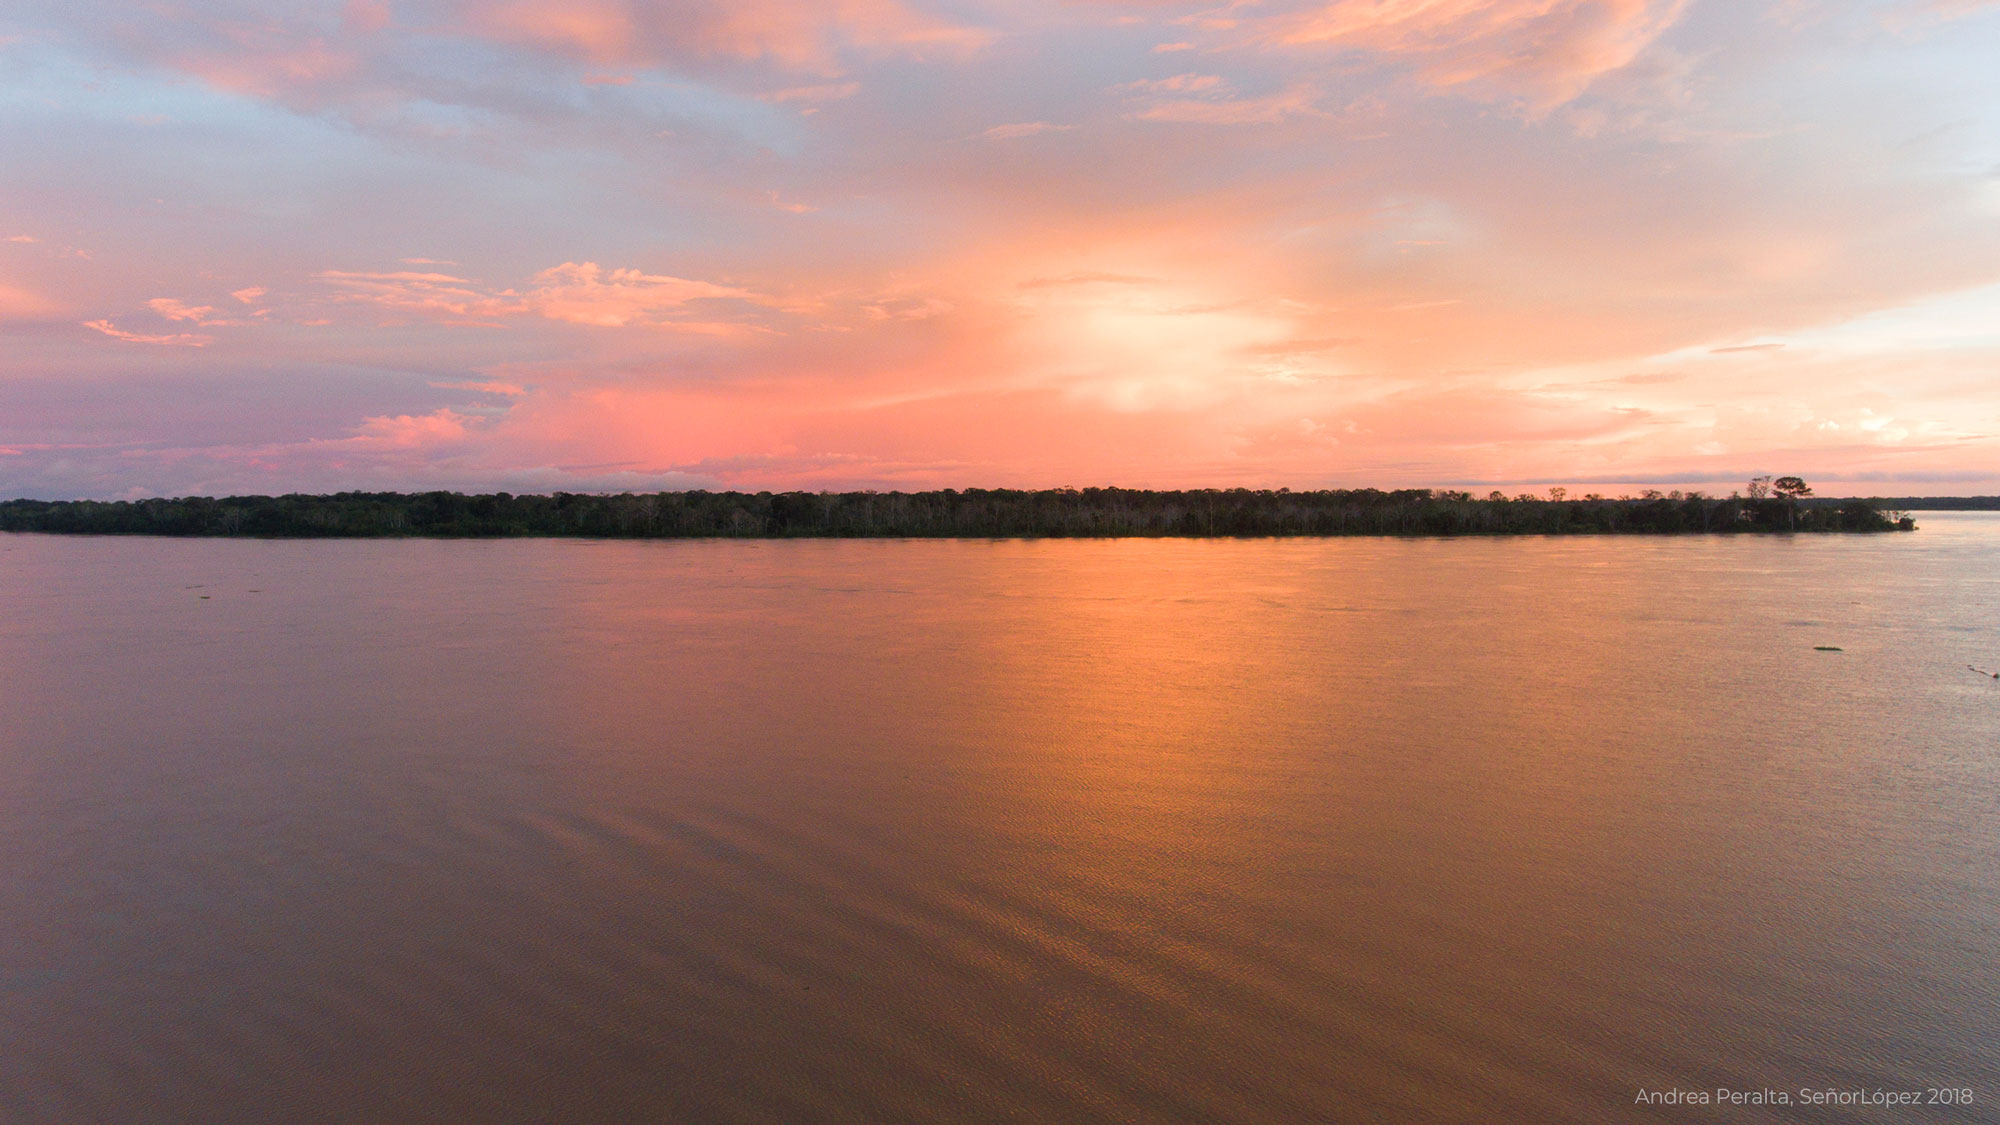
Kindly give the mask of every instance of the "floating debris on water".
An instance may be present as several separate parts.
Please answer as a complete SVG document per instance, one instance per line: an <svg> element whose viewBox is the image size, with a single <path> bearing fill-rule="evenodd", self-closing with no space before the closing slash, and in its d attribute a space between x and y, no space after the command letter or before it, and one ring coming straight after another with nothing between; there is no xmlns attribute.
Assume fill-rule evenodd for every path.
<svg viewBox="0 0 2000 1125"><path fill-rule="evenodd" d="M1814 651L1825 652L1844 652L1844 649L1836 646L1814 646Z"/></svg>

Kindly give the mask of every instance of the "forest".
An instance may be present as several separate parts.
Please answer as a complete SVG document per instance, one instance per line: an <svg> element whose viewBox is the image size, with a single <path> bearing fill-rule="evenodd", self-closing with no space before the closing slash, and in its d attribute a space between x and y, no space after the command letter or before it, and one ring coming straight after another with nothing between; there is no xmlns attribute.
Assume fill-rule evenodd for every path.
<svg viewBox="0 0 2000 1125"><path fill-rule="evenodd" d="M685 492L541 495L365 492L99 501L0 501L0 531L60 533L270 537L561 537L632 538L1273 536L1874 532L1913 529L1912 518L1865 500L1814 500L1809 489L1779 493L1754 481L1750 496L1710 497L1699 493L1570 498L1561 487L1513 496L1430 489L1278 490L1220 489L1164 491L1100 488L1032 490L976 489L911 492Z"/></svg>

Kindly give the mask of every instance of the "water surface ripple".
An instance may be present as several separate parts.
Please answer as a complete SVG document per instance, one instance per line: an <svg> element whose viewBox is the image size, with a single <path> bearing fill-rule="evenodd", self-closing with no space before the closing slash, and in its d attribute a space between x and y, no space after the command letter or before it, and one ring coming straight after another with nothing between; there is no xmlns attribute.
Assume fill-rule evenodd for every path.
<svg viewBox="0 0 2000 1125"><path fill-rule="evenodd" d="M1456 540L895 542L242 542L0 535L0 1120L69 1121L2000 1121L2000 684L1965 667L2000 668L2000 517L1933 514L1907 536ZM1972 1106L1647 1108L1638 1090L1971 1088Z"/></svg>

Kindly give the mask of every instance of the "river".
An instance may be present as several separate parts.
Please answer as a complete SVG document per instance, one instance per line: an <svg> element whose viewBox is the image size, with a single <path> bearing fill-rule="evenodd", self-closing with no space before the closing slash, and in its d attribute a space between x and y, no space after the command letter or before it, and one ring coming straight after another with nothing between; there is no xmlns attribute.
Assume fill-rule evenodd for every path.
<svg viewBox="0 0 2000 1125"><path fill-rule="evenodd" d="M250 541L0 535L0 1118L22 1121L1204 1121L2000 1121L2000 681L1967 669L2000 670L2000 515L1934 513L1907 535L1450 539L973 541ZM1649 1106L1642 1091L1936 1091L1971 1105Z"/></svg>

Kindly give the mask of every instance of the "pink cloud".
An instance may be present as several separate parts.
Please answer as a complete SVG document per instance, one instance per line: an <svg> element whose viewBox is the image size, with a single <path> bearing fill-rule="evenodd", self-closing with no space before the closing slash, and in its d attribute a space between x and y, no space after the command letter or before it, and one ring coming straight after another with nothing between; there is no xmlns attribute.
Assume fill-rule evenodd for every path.
<svg viewBox="0 0 2000 1125"><path fill-rule="evenodd" d="M479 418L443 408L428 414L372 417L364 421L353 438L347 439L349 444L374 449L409 449L461 442L467 437Z"/></svg>
<svg viewBox="0 0 2000 1125"><path fill-rule="evenodd" d="M471 380L467 381L431 381L430 386L442 389L460 390L501 395L511 397L518 397L526 394L528 390L519 384L496 380Z"/></svg>
<svg viewBox="0 0 2000 1125"><path fill-rule="evenodd" d="M472 30L504 40L565 51L596 61L625 61L636 56L638 32L629 6L619 0L565 0L559 3L542 0L501 0L497 2L465 4L464 20Z"/></svg>
<svg viewBox="0 0 2000 1125"><path fill-rule="evenodd" d="M1055 124L1043 121L1001 124L985 130L979 135L985 139L998 140L1016 139L1048 132L1070 131L1075 126Z"/></svg>
<svg viewBox="0 0 2000 1125"><path fill-rule="evenodd" d="M1206 93L1227 94L1230 89L1229 83L1219 76L1187 73L1163 79L1143 80L1126 83L1113 88L1115 92L1153 94L1176 93L1185 94Z"/></svg>
<svg viewBox="0 0 2000 1125"><path fill-rule="evenodd" d="M343 10L343 20L347 27L362 34L372 34L380 32L389 27L392 21L392 14L387 0L347 0Z"/></svg>
<svg viewBox="0 0 2000 1125"><path fill-rule="evenodd" d="M747 289L623 268L607 270L593 262L567 262L535 274L530 287L487 290L471 280L447 274L410 271L367 272L324 271L318 276L338 289L340 302L364 304L451 321L494 324L513 317L529 316L608 329L638 325L711 333L737 330L740 324L687 316L695 302L769 303Z"/></svg>
<svg viewBox="0 0 2000 1125"><path fill-rule="evenodd" d="M41 320L60 315L61 309L55 302L40 294L0 280L0 322Z"/></svg>
<svg viewBox="0 0 2000 1125"><path fill-rule="evenodd" d="M497 295L478 290L471 281L450 275L417 271L323 271L318 276L341 291L338 300L353 303L366 303L403 312L461 320L489 321L518 312L518 304L509 293Z"/></svg>
<svg viewBox="0 0 2000 1125"><path fill-rule="evenodd" d="M677 323L671 319L691 302L703 300L756 301L756 296L747 290L669 276L646 274L634 269L606 270L592 262L567 262L536 275L536 286L525 295L525 308L550 319L604 327L620 327L636 323L664 324Z"/></svg>
<svg viewBox="0 0 2000 1125"><path fill-rule="evenodd" d="M1331 47L1366 51L1410 61L1428 83L1441 88L1490 88L1524 97L1544 108L1572 99L1599 76L1629 65L1646 46L1680 18L1688 0L1336 0L1300 11L1264 18L1254 24L1256 37L1267 44L1293 48Z"/></svg>
<svg viewBox="0 0 2000 1125"><path fill-rule="evenodd" d="M2000 0L1928 0L1927 9L1953 19L1967 16L2000 4Z"/></svg>
<svg viewBox="0 0 2000 1125"><path fill-rule="evenodd" d="M812 105L849 98L859 92L861 86L859 82L845 82L785 88L758 94L760 100L776 104L797 103Z"/></svg>
<svg viewBox="0 0 2000 1125"><path fill-rule="evenodd" d="M134 333L117 328L110 320L102 319L84 322L83 326L118 340L133 343L168 346L203 347L213 342L213 337L195 334L181 334L151 335Z"/></svg>
<svg viewBox="0 0 2000 1125"><path fill-rule="evenodd" d="M147 301L147 306L162 318L172 321L187 321L203 327L231 325L241 322L215 318L216 310L210 306L189 306L178 300L167 298L155 298Z"/></svg>
<svg viewBox="0 0 2000 1125"><path fill-rule="evenodd" d="M992 38L988 32L926 15L896 0L685 0L668 8L632 0L468 0L460 8L462 25L479 35L604 63L653 65L679 59L709 57L768 60L791 69L831 73L839 71L837 56L846 48L919 54L938 50L959 53L985 45Z"/></svg>
<svg viewBox="0 0 2000 1125"><path fill-rule="evenodd" d="M364 68L364 58L351 49L328 38L273 22L230 22L211 25L213 44L183 50L172 56L173 65L217 87L238 93L272 97L330 90L357 76Z"/></svg>
<svg viewBox="0 0 2000 1125"><path fill-rule="evenodd" d="M1263 97L1239 97L1228 84L1202 76L1187 75L1157 83L1132 84L1143 90L1190 91L1196 96L1140 96L1131 101L1127 116L1136 120L1217 125L1243 125L1270 124L1301 116L1325 116L1316 104L1317 94L1309 86L1299 85ZM1186 85L1172 85L1185 80Z"/></svg>

